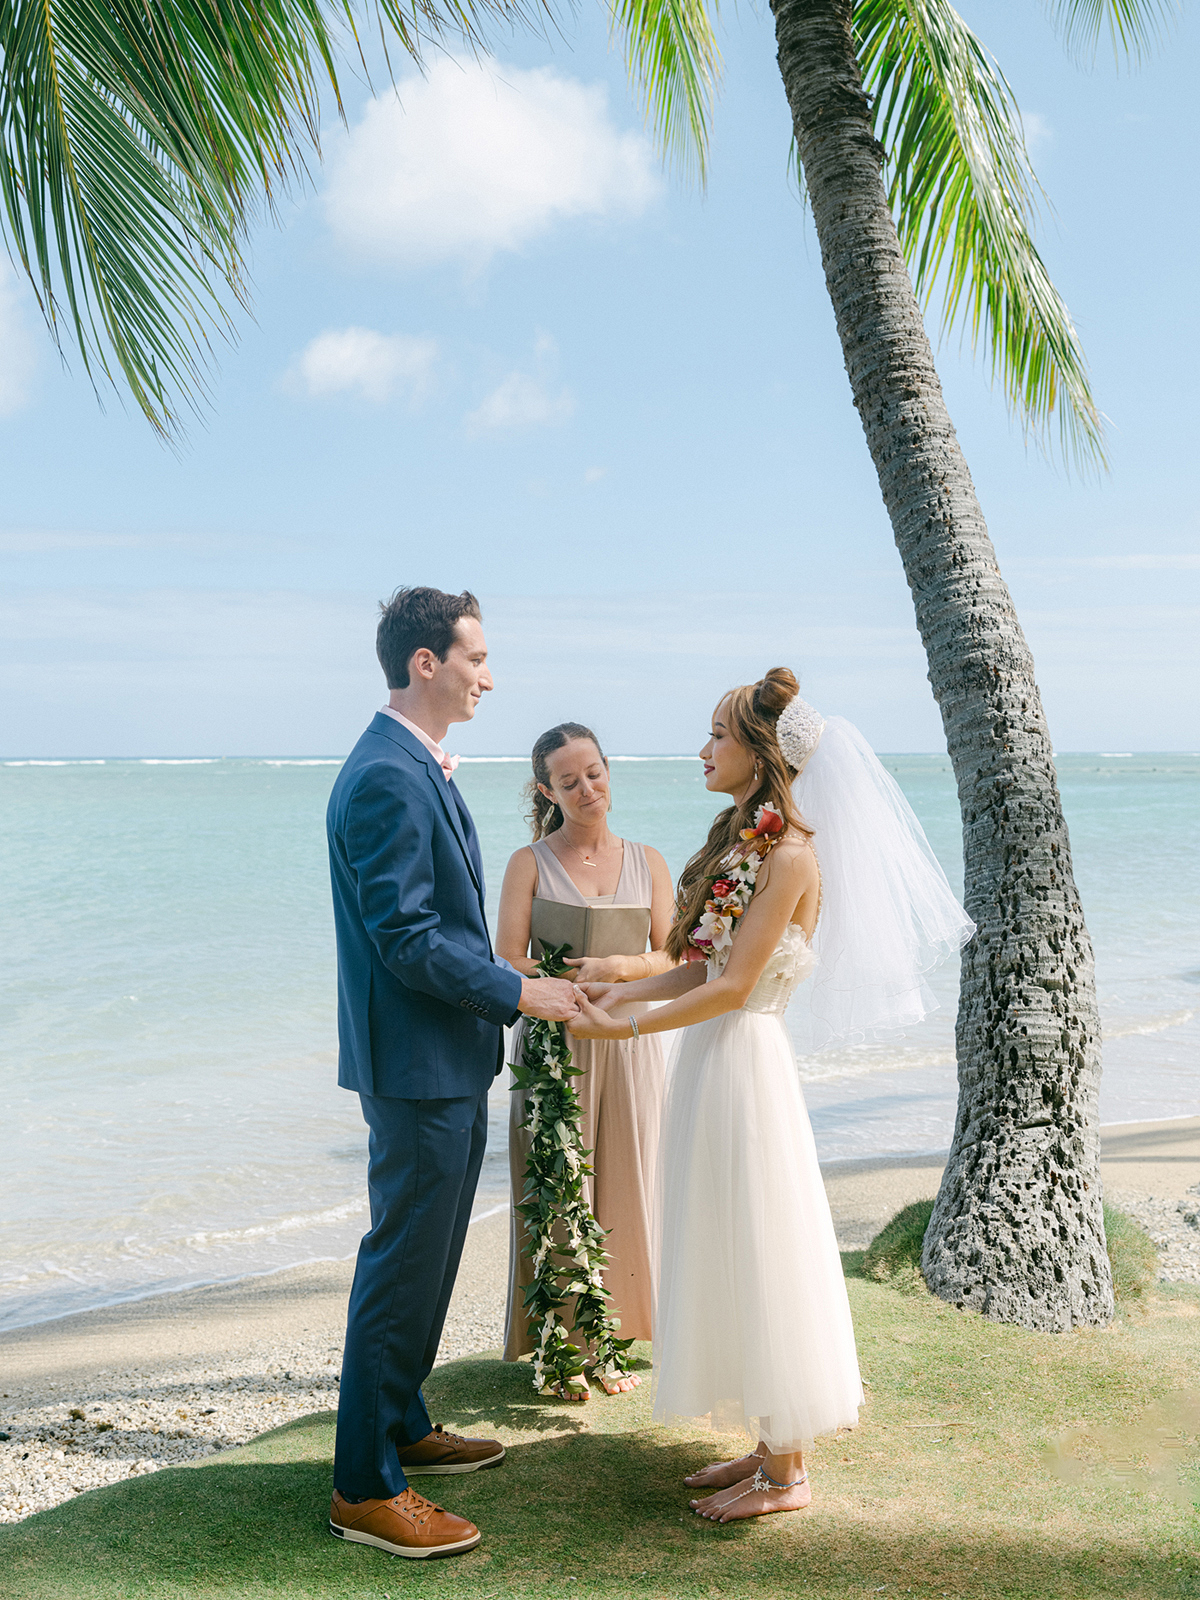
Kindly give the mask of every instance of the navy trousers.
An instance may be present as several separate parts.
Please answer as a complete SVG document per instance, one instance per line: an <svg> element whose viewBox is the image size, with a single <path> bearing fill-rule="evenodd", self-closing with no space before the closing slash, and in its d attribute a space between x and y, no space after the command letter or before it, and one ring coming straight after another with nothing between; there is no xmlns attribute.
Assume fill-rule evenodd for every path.
<svg viewBox="0 0 1200 1600"><path fill-rule="evenodd" d="M359 1095L370 1132L368 1178L371 1227L360 1244L350 1300L339 1399L333 1482L342 1493L356 1498L387 1498L402 1492L407 1484L396 1450L423 1438L433 1429L420 1389L433 1366L461 1255L486 1142L488 1097L414 1100Z"/></svg>

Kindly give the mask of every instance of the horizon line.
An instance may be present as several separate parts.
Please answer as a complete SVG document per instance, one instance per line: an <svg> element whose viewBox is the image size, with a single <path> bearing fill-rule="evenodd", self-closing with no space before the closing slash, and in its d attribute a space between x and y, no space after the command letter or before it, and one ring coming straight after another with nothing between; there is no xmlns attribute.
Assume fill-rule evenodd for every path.
<svg viewBox="0 0 1200 1600"><path fill-rule="evenodd" d="M0 766L98 765L116 763L170 765L211 764L228 761L242 761L287 764L342 764L348 756L319 753L292 754L257 753L233 755L67 755L45 756L10 755L0 756ZM1153 756L1185 756L1200 760L1200 751L1183 747L1175 749L1116 751L1082 750L1054 750L1051 757L1084 756L1109 760L1121 760ZM691 761L700 759L695 752L611 752L608 761L645 761L652 760ZM529 762L529 755L506 752L481 752L460 755L461 764ZM923 757L950 759L949 751L944 750L879 750L875 752L880 758Z"/></svg>

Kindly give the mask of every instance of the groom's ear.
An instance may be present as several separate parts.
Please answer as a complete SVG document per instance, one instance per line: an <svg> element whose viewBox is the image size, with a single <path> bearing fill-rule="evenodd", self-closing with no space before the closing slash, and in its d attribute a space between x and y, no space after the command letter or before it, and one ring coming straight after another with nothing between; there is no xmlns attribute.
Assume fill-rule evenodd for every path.
<svg viewBox="0 0 1200 1600"><path fill-rule="evenodd" d="M410 656L408 666L410 681L415 676L427 681L432 679L439 661L435 652L427 647L420 647Z"/></svg>

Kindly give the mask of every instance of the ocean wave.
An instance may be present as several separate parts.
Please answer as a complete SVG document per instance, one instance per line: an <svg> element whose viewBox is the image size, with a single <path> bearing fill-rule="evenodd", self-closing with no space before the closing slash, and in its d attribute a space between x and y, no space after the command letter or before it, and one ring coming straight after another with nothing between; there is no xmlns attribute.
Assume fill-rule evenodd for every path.
<svg viewBox="0 0 1200 1600"><path fill-rule="evenodd" d="M137 764L154 765L179 765L202 764L215 764L223 758L138 758Z"/></svg>
<svg viewBox="0 0 1200 1600"><path fill-rule="evenodd" d="M336 1253L310 1254L308 1241L301 1241L297 1253L286 1252L287 1259L264 1260L261 1254L234 1249L204 1263L184 1256L177 1242L158 1241L157 1247L139 1251L121 1250L117 1260L147 1268L154 1275L142 1281L113 1282L111 1252L99 1251L95 1258L70 1267L44 1257L23 1267L0 1267L0 1332L57 1320L65 1316L207 1286L269 1276L318 1263L352 1259L357 1245L357 1237L338 1238L318 1240L318 1249L332 1245ZM195 1235L182 1242L203 1253L199 1240L236 1244L281 1231L344 1221L368 1208L365 1199L302 1217L283 1219L283 1230L268 1226ZM510 1209L507 1198L470 1216L471 1226Z"/></svg>
<svg viewBox="0 0 1200 1600"><path fill-rule="evenodd" d="M1127 1037L1153 1034L1183 1025L1192 1020L1196 1013L1191 1009L1185 1009L1157 1017L1129 1018L1122 1022L1102 1022L1102 1034L1105 1041Z"/></svg>
<svg viewBox="0 0 1200 1600"><path fill-rule="evenodd" d="M62 1277L71 1282L84 1286L90 1286L90 1281L79 1268L62 1267L52 1261L44 1260L41 1264L41 1271L48 1275Z"/></svg>
<svg viewBox="0 0 1200 1600"><path fill-rule="evenodd" d="M914 1050L906 1054L896 1055L865 1056L857 1060L848 1061L835 1055L829 1058L797 1056L797 1064L802 1082L813 1083L843 1078L859 1078L878 1073L893 1073L902 1071L953 1067L957 1063L953 1050Z"/></svg>
<svg viewBox="0 0 1200 1600"><path fill-rule="evenodd" d="M310 766L343 765L345 758L303 758L273 759L263 758L259 764L275 767L295 766L312 767Z"/></svg>
<svg viewBox="0 0 1200 1600"><path fill-rule="evenodd" d="M281 1233L333 1225L368 1210L368 1201L365 1196L319 1212L293 1214L265 1223L238 1229L217 1230L201 1232L187 1236L183 1241L184 1245L194 1249L204 1249L214 1244L223 1245L275 1236Z"/></svg>
<svg viewBox="0 0 1200 1600"><path fill-rule="evenodd" d="M954 1051L949 1049L933 1049L857 1055L851 1051L808 1057L797 1054L797 1067L803 1083L814 1083L843 1078L862 1078L873 1074L954 1067L957 1059ZM1127 1037L1151 1035L1187 1024L1197 1015L1196 1009L1183 1009L1158 1016L1143 1016L1103 1022L1102 1032L1105 1042Z"/></svg>

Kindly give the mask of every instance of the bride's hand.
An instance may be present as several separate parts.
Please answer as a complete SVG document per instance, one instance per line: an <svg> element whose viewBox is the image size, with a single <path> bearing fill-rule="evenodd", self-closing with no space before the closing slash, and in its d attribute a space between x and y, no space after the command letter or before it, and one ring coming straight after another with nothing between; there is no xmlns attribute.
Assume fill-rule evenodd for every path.
<svg viewBox="0 0 1200 1600"><path fill-rule="evenodd" d="M581 990L597 1009L611 1013L619 1003L622 985L616 983L594 982L583 982L576 985L577 990Z"/></svg>
<svg viewBox="0 0 1200 1600"><path fill-rule="evenodd" d="M629 1036L629 1020L611 1016L592 1003L580 988L576 992L579 1003L579 1014L566 1024L573 1037L597 1039L621 1039Z"/></svg>

